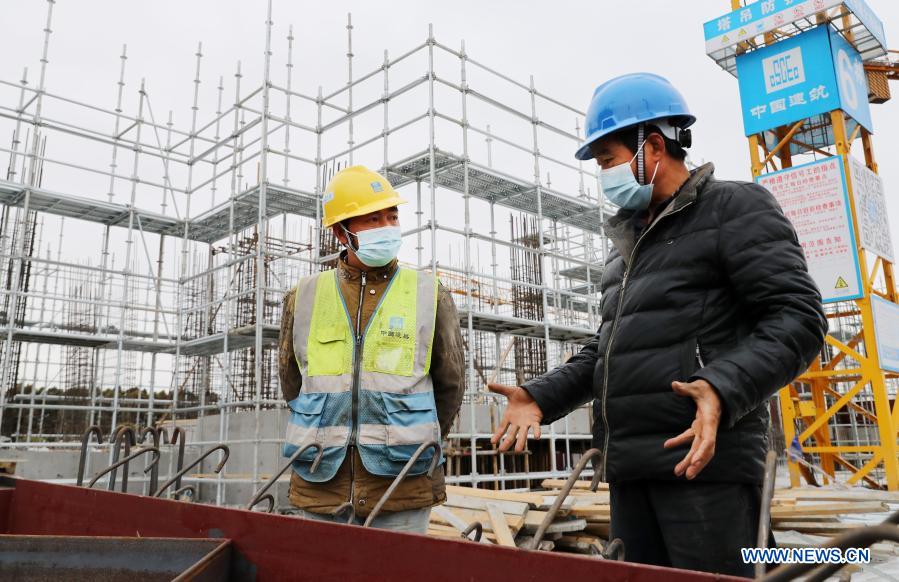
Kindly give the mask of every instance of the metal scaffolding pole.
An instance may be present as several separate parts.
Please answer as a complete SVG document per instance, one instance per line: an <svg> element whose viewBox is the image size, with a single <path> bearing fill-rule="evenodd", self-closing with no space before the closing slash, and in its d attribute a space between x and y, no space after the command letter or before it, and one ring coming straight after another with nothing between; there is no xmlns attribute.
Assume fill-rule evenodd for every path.
<svg viewBox="0 0 899 582"><path fill-rule="evenodd" d="M542 307L544 318L544 337L546 360L544 369L549 370L552 366L550 359L550 342L549 325L550 319L546 294L546 278L544 222L543 209L543 191L541 181L540 156L539 152L538 133L539 120L536 108L536 92L533 75L530 75L531 114L534 160L534 182L536 190L537 209L538 261L542 286L540 291ZM555 427L550 424L550 471L556 471Z"/></svg>
<svg viewBox="0 0 899 582"><path fill-rule="evenodd" d="M470 425L471 435L469 444L472 454L472 460L470 474L472 485L476 487L478 482L478 469L475 461L477 448L476 425L475 394L481 391L474 388L477 384L474 365L475 353L473 348L475 344L473 318L472 291L473 281L470 274L472 270L471 263L471 224L469 182L468 119L466 62L467 58L463 41L460 50L460 79L461 91L463 182L462 190L464 209L464 233L465 249L464 254L465 284L466 330L469 348L467 365L468 385L472 392L469 399Z"/></svg>
<svg viewBox="0 0 899 582"><path fill-rule="evenodd" d="M429 129L428 152L429 161L428 174L430 197L430 217L429 224L431 239L431 253L430 266L433 273L437 274L436 213L436 168L435 155L436 151L435 96L434 46L436 42L433 35L433 24L429 24L428 28L429 32L427 43L428 49L428 113Z"/></svg>
<svg viewBox="0 0 899 582"><path fill-rule="evenodd" d="M13 260L15 264L9 304L12 306L7 316L7 336L4 345L2 363L2 381L0 381L0 410L3 410L9 381L11 357L14 348L13 332L16 325L15 319L18 296L21 291L20 286L24 259L23 254L26 238L26 226L30 210L31 188L25 188L23 206L20 214L22 221L18 229L19 235ZM29 185L36 188L39 184L39 169L42 164L38 160L41 138L39 130L42 120L43 93L45 85L48 60L53 8L56 0L47 0L48 6L42 53L38 91L35 97L35 108L32 120L33 132L30 159L30 170L27 179ZM0 434L2 434L3 415L0 413Z"/></svg>
<svg viewBox="0 0 899 582"><path fill-rule="evenodd" d="M353 81L353 70L352 66L353 62L352 33L353 29L352 20L352 14L348 12L346 25L347 35L347 96L348 104L347 108L348 122L348 138L347 140L349 165L353 166L353 157L355 146L354 138L353 93L354 82Z"/></svg>
<svg viewBox="0 0 899 582"><path fill-rule="evenodd" d="M229 344L231 327L234 315L233 310L233 302L229 295L232 287L237 278L237 264L231 264L226 272L230 275L226 286L223 301L225 309L223 347L222 357L224 361L222 365L223 385L218 403L219 429L219 442L224 444L228 439L228 417L233 389L231 391L231 374L232 368ZM235 76L235 101L232 133L233 139L229 204L229 244L231 251L237 247L237 233L235 227L235 199L239 190L239 186L236 161L238 151L242 151L242 133L238 141L238 130L242 114L240 105L241 101L241 65L238 61ZM224 502L225 494L224 476L219 472L216 482L216 503L220 505Z"/></svg>
<svg viewBox="0 0 899 582"><path fill-rule="evenodd" d="M272 0L268 0L266 27L262 97L263 103L262 113L261 148L259 174L258 233L256 249L255 361L256 379L254 438L256 442L253 448L253 460L252 479L255 484L259 478L259 444L261 428L261 400L264 387L263 374L263 341L264 307L266 283L266 249L268 233L268 218L266 212L268 181L267 165L268 159L268 123L270 111L270 77L272 33Z"/></svg>
<svg viewBox="0 0 899 582"><path fill-rule="evenodd" d="M122 274L123 283L117 343L112 419L111 423L113 428L117 426L118 409L118 401L121 391L123 358L124 354L124 337L126 322L126 316L130 306L129 301L129 292L130 274L132 269L133 243L135 216L134 208L136 200L139 180L138 175L140 156L140 152L136 150L133 157L132 166L132 176L125 258ZM146 81L142 79L139 92L139 101L137 118L138 122L134 129L139 140L142 126L141 122L146 99ZM110 449L110 461L112 453Z"/></svg>

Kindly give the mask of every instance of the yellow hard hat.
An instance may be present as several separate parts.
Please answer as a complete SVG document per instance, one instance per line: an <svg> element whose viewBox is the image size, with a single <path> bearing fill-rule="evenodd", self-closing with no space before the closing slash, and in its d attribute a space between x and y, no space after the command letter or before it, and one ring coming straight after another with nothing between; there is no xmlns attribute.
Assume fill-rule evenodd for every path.
<svg viewBox="0 0 899 582"><path fill-rule="evenodd" d="M323 211L322 220L323 226L327 227L350 218L393 207L407 202L393 188L387 179L363 166L357 165L340 170L330 181L325 188L322 200Z"/></svg>

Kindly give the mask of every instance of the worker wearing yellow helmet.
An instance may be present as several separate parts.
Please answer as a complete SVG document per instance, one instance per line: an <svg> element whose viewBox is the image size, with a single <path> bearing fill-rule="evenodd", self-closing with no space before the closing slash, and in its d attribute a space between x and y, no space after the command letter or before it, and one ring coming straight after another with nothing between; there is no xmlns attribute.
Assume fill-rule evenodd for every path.
<svg viewBox="0 0 899 582"><path fill-rule="evenodd" d="M288 457L299 454L294 463L288 501L302 517L345 523L363 524L378 504L382 506L369 525L382 528L426 533L431 507L446 499L440 442L449 430L462 402L464 366L460 325L452 297L433 274L399 266L396 258L402 243L398 206L405 202L384 177L362 166L352 166L337 173L325 188L322 198L322 226L330 229L344 248L336 268L304 277L284 298L279 355L280 385L290 411L283 454ZM409 464L408 476L387 499L381 499L394 479Z"/></svg>

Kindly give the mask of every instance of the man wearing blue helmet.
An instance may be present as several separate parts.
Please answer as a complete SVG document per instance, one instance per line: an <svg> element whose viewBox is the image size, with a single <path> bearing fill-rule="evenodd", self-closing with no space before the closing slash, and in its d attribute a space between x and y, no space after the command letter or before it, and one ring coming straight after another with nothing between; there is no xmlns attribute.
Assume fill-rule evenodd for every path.
<svg viewBox="0 0 899 582"><path fill-rule="evenodd" d="M493 391L506 395L509 401L502 423L493 438L503 450L524 448L529 430L539 439L541 424L550 424L591 400L594 414L593 442L604 454L595 467L611 487L611 536L623 539L629 561L752 577L752 566L742 562L740 548L756 546L764 464L770 420L766 400L807 368L821 349L827 326L819 292L812 280L794 230L771 194L755 183L715 180L712 163L690 170L684 162L694 120L679 92L663 77L639 72L610 80L597 88L587 113L587 138L575 157L598 161L604 197L621 209L604 226L614 245L602 275L602 323L595 338L565 364L519 387L491 385Z"/></svg>

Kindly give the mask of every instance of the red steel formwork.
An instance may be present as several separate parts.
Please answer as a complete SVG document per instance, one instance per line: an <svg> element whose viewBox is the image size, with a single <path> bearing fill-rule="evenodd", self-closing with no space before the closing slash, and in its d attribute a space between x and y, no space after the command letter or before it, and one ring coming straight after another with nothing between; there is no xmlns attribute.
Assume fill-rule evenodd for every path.
<svg viewBox="0 0 899 582"><path fill-rule="evenodd" d="M213 551L183 579L274 580L419 580L431 582L468 580L512 581L516 582L566 580L650 582L702 582L737 580L741 578L603 560L581 556L500 547L461 540L451 540L301 519L291 517L19 479L3 478L0 485L0 548L19 539L25 544L34 544L35 536L90 536L101 546L104 538L174 538L184 538L185 552L202 539L230 540L228 573L203 571L204 563L213 563ZM132 553L134 560L165 560L164 556L149 549L146 554ZM122 552L133 550L125 540L107 540L118 544ZM0 555L0 579L7 558Z"/></svg>

